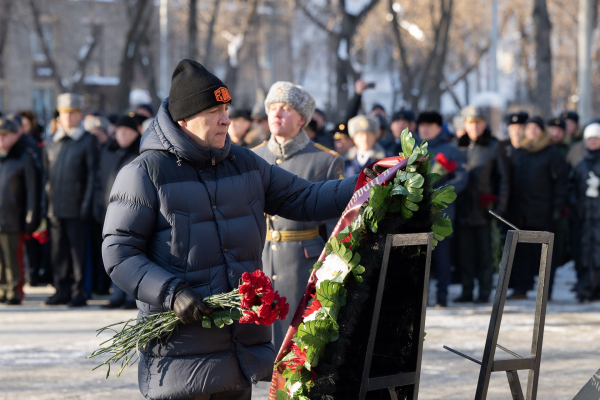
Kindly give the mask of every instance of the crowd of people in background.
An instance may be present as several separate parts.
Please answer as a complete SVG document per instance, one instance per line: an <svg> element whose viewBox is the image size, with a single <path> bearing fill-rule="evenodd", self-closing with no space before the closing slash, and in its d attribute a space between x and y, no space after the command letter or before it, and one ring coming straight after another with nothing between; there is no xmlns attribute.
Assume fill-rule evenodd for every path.
<svg viewBox="0 0 600 400"><path fill-rule="evenodd" d="M427 141L433 155L431 169L438 175L433 187L452 185L459 199L446 210L454 225L454 235L440 243L433 253L432 266L437 282L437 307L447 307L449 303L488 303L493 289L493 275L497 266L498 240L509 228L490 214L490 210L523 230L541 230L555 233L550 295L556 269L573 259L579 280L573 289L580 301L600 299L600 120L580 127L578 114L569 110L549 120L520 111L506 114L505 125L509 140L503 141L493 135L483 109L469 106L452 119L445 120L437 110L429 110L416 114L407 109L395 110L390 117L383 106L376 103L368 113L361 114L363 91L369 88L369 83L358 80L343 121L329 121L325 112L317 108L304 130L313 142L336 151L344 160L344 177L355 175L374 161L402 153L400 135L407 128L419 142ZM109 308L136 308L134 299L112 283L104 269L101 253L102 230L113 184L119 171L138 156L142 136L154 119L154 109L146 103L123 115L103 115L99 112L85 113L84 97L66 92L58 96L56 116L42 127L33 112L26 110L2 116L0 122L0 302L19 305L23 298L22 285L52 284L57 292L44 302L50 306L66 304L73 307L84 307L92 294L110 294ZM251 110L231 108L229 134L233 144L251 149L265 142L270 136L268 118L264 105L258 103ZM524 299L533 287L541 250L534 244L520 244L515 255L509 300ZM462 284L462 294L453 300L448 297L448 287L453 281Z"/></svg>

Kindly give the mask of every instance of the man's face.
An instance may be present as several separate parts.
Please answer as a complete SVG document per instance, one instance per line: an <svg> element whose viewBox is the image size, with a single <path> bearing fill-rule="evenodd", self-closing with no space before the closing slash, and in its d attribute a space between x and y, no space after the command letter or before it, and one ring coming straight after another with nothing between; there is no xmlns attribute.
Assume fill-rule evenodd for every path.
<svg viewBox="0 0 600 400"><path fill-rule="evenodd" d="M532 123L530 123L526 125L525 132L525 137L529 140L535 140L540 137L542 133L542 129L536 124Z"/></svg>
<svg viewBox="0 0 600 400"><path fill-rule="evenodd" d="M296 136L306 121L294 108L287 104L281 103L271 103L267 112L270 131L280 143L282 143Z"/></svg>
<svg viewBox="0 0 600 400"><path fill-rule="evenodd" d="M82 111L59 111L59 120L62 127L68 132L79 125L82 119Z"/></svg>
<svg viewBox="0 0 600 400"><path fill-rule="evenodd" d="M29 133L31 132L33 128L33 124L32 123L28 118L24 117L21 118L21 123L23 130L24 133Z"/></svg>
<svg viewBox="0 0 600 400"><path fill-rule="evenodd" d="M228 128L231 122L228 115L229 104L223 104L212 107L184 120L177 121L183 132L187 134L192 140L196 144L200 147L215 149L221 149L225 146Z"/></svg>
<svg viewBox="0 0 600 400"><path fill-rule="evenodd" d="M386 111L380 108L376 108L372 110L370 114L371 117L375 117L376 115L380 115L384 117L385 119L386 115Z"/></svg>
<svg viewBox="0 0 600 400"><path fill-rule="evenodd" d="M431 123L421 122L418 126L419 137L423 140L432 140L438 136L442 132L442 127L435 123Z"/></svg>
<svg viewBox="0 0 600 400"><path fill-rule="evenodd" d="M391 129L392 133L395 138L400 139L402 131L407 128L409 128L409 121L405 119L400 119L393 121L391 125Z"/></svg>
<svg viewBox="0 0 600 400"><path fill-rule="evenodd" d="M17 141L19 139L20 135L19 133L7 133L5 134L0 134L0 152L6 154L14 145Z"/></svg>
<svg viewBox="0 0 600 400"><path fill-rule="evenodd" d="M359 151L364 152L372 149L377 139L377 136L370 132L362 131L356 133L353 138L354 143Z"/></svg>
<svg viewBox="0 0 600 400"><path fill-rule="evenodd" d="M270 133L269 128L269 124L267 119L255 119L254 122L256 127L265 135L269 135Z"/></svg>
<svg viewBox="0 0 600 400"><path fill-rule="evenodd" d="M548 126L548 131L552 139L552 142L555 144L561 143L564 139L565 135L565 131L561 128L557 126L550 126L549 128Z"/></svg>
<svg viewBox="0 0 600 400"><path fill-rule="evenodd" d="M233 118L229 127L229 133L231 137L233 142L236 143L241 142L248 131L250 129L251 123L250 121L244 118Z"/></svg>
<svg viewBox="0 0 600 400"><path fill-rule="evenodd" d="M354 142L348 137L344 136L344 138L339 139L335 139L334 143L334 147L336 151L337 152L341 155L345 155L353 146L354 148Z"/></svg>
<svg viewBox="0 0 600 400"><path fill-rule="evenodd" d="M127 148L132 145L135 140L139 137L139 132L128 127L124 126L119 126L116 130L116 136L115 138L118 144L122 148Z"/></svg>
<svg viewBox="0 0 600 400"><path fill-rule="evenodd" d="M485 130L487 125L484 120L465 120L465 129L467 134L472 141L476 141L482 135Z"/></svg>
<svg viewBox="0 0 600 400"><path fill-rule="evenodd" d="M585 141L587 149L591 151L593 151L600 150L600 138L596 137L591 137L593 138L589 138Z"/></svg>
<svg viewBox="0 0 600 400"><path fill-rule="evenodd" d="M512 124L508 125L508 131L509 137L511 144L514 148L519 148L520 146L520 141L524 134L525 126L525 124Z"/></svg>
<svg viewBox="0 0 600 400"><path fill-rule="evenodd" d="M99 128L95 128L90 131L90 133L96 137L100 145L105 144L108 139L108 134L103 129Z"/></svg>
<svg viewBox="0 0 600 400"><path fill-rule="evenodd" d="M570 119L566 119L565 121L566 125L566 134L570 137L574 136L578 128L578 125L574 120Z"/></svg>

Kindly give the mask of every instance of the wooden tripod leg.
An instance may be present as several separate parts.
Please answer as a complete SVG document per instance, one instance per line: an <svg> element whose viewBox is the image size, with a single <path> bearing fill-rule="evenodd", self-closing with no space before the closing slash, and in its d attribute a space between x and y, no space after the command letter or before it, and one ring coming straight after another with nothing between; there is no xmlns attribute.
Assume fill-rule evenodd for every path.
<svg viewBox="0 0 600 400"><path fill-rule="evenodd" d="M515 369L511 371L506 371L508 381L511 392L512 398L514 400L524 400L524 396L522 390L522 389L518 375L518 373Z"/></svg>

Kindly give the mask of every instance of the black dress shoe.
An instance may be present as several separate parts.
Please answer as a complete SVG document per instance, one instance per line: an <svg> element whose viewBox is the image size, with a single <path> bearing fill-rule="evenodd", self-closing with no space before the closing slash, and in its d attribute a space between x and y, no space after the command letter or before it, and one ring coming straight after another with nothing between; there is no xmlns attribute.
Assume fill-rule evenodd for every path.
<svg viewBox="0 0 600 400"><path fill-rule="evenodd" d="M473 302L473 298L474 297L470 296L461 295L461 296L453 300L456 303L466 303Z"/></svg>
<svg viewBox="0 0 600 400"><path fill-rule="evenodd" d="M20 305L21 303L21 299L19 298L13 298L9 300L6 300L5 302L6 304L11 305Z"/></svg>
<svg viewBox="0 0 600 400"><path fill-rule="evenodd" d="M70 299L68 296L62 295L57 293L52 296L46 299L44 303L47 305L63 305L68 303Z"/></svg>
<svg viewBox="0 0 600 400"><path fill-rule="evenodd" d="M77 296L68 303L68 306L71 307L82 307L87 305L87 301L85 297L81 296Z"/></svg>
<svg viewBox="0 0 600 400"><path fill-rule="evenodd" d="M124 304L124 302L120 301L111 301L107 304L101 305L101 308L104 309L116 309L121 308Z"/></svg>

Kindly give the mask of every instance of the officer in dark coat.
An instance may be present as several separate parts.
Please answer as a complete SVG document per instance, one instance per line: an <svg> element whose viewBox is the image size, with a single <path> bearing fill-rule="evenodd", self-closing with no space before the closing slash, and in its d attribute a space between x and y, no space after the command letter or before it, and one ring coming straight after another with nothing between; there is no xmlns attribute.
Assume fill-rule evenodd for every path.
<svg viewBox="0 0 600 400"><path fill-rule="evenodd" d="M555 224L563 214L563 209L566 205L567 195L567 163L560 153L552 144L552 139L546 130L543 120L539 117L533 117L528 120L524 136L520 142L520 148L515 151L510 158L511 172L511 189L508 213L509 218L519 229L554 232ZM511 279L514 283L515 292L507 299L525 299L527 291L533 287L533 278L539 270L539 256L541 249L541 245L529 244L518 244L514 259L514 264ZM552 279L551 277L549 298L552 294Z"/></svg>
<svg viewBox="0 0 600 400"><path fill-rule="evenodd" d="M371 117L367 117L363 115L359 115L352 118L348 121L348 131L350 138L354 141L355 145L346 155L346 160L344 164L344 172L346 176L358 175L364 167L380 159L385 158L385 151L377 151L376 147L380 126L378 119Z"/></svg>
<svg viewBox="0 0 600 400"><path fill-rule="evenodd" d="M492 136L485 120L481 109L474 107L467 107L462 112L465 118L466 135L463 136L466 147L468 182L466 189L458 199L457 210L457 233L459 244L461 277L462 283L462 294L455 302L473 302L474 279L478 279L479 287L479 296L474 301L481 303L488 303L492 288L493 265L490 218L488 210L493 209L498 215L504 215L508 205L510 180L509 175L509 164L504 148L500 142Z"/></svg>
<svg viewBox="0 0 600 400"><path fill-rule="evenodd" d="M26 143L26 137L18 133L18 126L14 121L1 117L0 122L0 301L15 305L21 303L21 296L19 291L20 271L17 255L21 232L30 235L38 226L40 222L41 174L36 161L37 155Z"/></svg>
<svg viewBox="0 0 600 400"><path fill-rule="evenodd" d="M510 157L514 150L520 148L520 141L524 134L526 122L529 117L527 112L522 111L520 112L510 113L505 116L505 122L507 126L508 134L509 138L503 142L507 156Z"/></svg>
<svg viewBox="0 0 600 400"><path fill-rule="evenodd" d="M141 139L141 155L120 171L111 192L104 228L103 257L106 269L115 283L136 299L141 317L171 310L183 321L167 342L151 344L141 351L138 376L141 393L150 399L189 399L218 394L217 398L246 400L251 398L251 383L271 378L276 353L271 340L271 328L259 325L234 323L221 329L201 327L202 316L211 312L201 299L207 296L228 292L238 287L243 273L262 269L262 256L267 229L264 213L294 220L325 220L339 217L353 194L356 177L336 181L312 183L269 163L248 149L232 144L227 132L230 121L227 112L231 97L227 88L220 80L195 61L182 60L174 71L169 98L164 101L155 118Z"/></svg>
<svg viewBox="0 0 600 400"><path fill-rule="evenodd" d="M85 259L87 247L88 229L87 223L92 216L94 184L98 155L98 146L96 138L84 130L81 124L82 117L83 97L73 93L65 93L58 96L57 105L61 127L55 134L45 140L43 157L46 180L45 186L47 201L47 213L50 230L52 253L52 262L56 293L45 301L47 305L68 304L77 307L86 305L87 294L84 288L84 279Z"/></svg>
<svg viewBox="0 0 600 400"><path fill-rule="evenodd" d="M343 179L343 160L336 152L310 140L303 128L311 121L315 107L315 103L311 95L301 87L288 82L276 82L270 89L265 101L271 135L270 140L252 150L271 164L276 165L300 177L312 182ZM264 249L262 259L264 272L273 280L275 289L287 298L291 312L284 321L276 321L273 327L273 339L276 351L280 348L297 306L301 298L309 278L311 269L323 249L325 242L319 232L320 222L295 221L276 216L266 215L267 227L267 244ZM335 222L329 224L329 233L335 225Z"/></svg>
<svg viewBox="0 0 600 400"><path fill-rule="evenodd" d="M431 159L431 171L442 176L432 184L435 189L448 185L454 186L455 194L459 195L466 189L468 176L465 169L466 163L465 154L459 150L455 145L448 142L442 132L442 117L438 112L428 111L420 114L417 120L421 141L428 141L428 151L434 155ZM447 302L448 287L451 282L451 268L452 260L451 253L454 237L449 237L437 244L432 256L432 263L437 280L436 307L447 307ZM455 225L455 205L453 202L444 212Z"/></svg>

